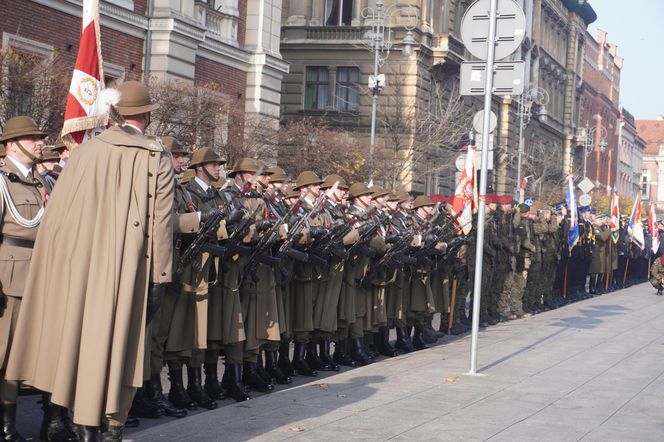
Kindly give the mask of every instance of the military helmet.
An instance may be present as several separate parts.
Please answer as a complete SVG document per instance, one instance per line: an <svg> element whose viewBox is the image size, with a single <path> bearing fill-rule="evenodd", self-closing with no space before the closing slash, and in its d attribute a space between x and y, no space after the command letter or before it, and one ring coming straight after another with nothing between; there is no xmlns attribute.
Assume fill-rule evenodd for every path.
<svg viewBox="0 0 664 442"><path fill-rule="evenodd" d="M197 150L193 153L191 161L188 168L192 169L199 165L212 162L224 164L227 162L209 147L204 147Z"/></svg>
<svg viewBox="0 0 664 442"><path fill-rule="evenodd" d="M372 198L377 198L389 195L389 191L380 186L374 185L376 186L374 186L370 188L372 192Z"/></svg>
<svg viewBox="0 0 664 442"><path fill-rule="evenodd" d="M284 182L289 180L289 178L284 169L278 166L274 166L267 169L270 174L270 182Z"/></svg>
<svg viewBox="0 0 664 442"><path fill-rule="evenodd" d="M6 150L5 145L4 143L0 143L0 157L5 157L6 155Z"/></svg>
<svg viewBox="0 0 664 442"><path fill-rule="evenodd" d="M334 186L335 182L338 182L338 189L348 190L348 186L344 178L339 175L335 174L327 175L321 185L321 189L328 189Z"/></svg>
<svg viewBox="0 0 664 442"><path fill-rule="evenodd" d="M46 146L42 152L42 156L35 161L39 163L46 161L59 161L60 159L60 155L58 151L53 150L53 146Z"/></svg>
<svg viewBox="0 0 664 442"><path fill-rule="evenodd" d="M349 198L355 198L366 195L371 195L372 191L367 185L366 183L358 182L360 183L355 183L350 186L349 191Z"/></svg>
<svg viewBox="0 0 664 442"><path fill-rule="evenodd" d="M128 81L121 84L117 88L121 95L120 100L116 106L115 106L119 114L123 116L131 116L153 111L159 108L159 104L151 101L151 99L148 86L141 82L135 81Z"/></svg>
<svg viewBox="0 0 664 442"><path fill-rule="evenodd" d="M315 172L311 171L305 171L300 173L297 178L295 184L293 188L294 190L298 190L301 188L306 186L319 184L323 183L323 179L322 181Z"/></svg>
<svg viewBox="0 0 664 442"><path fill-rule="evenodd" d="M528 205L524 203L522 203L518 206L520 213L527 213L530 211L531 207Z"/></svg>
<svg viewBox="0 0 664 442"><path fill-rule="evenodd" d="M28 116L16 116L7 121L3 129L2 136L0 136L0 141L2 142L13 139L29 136L37 136L44 137L47 135L42 131L41 131L33 119Z"/></svg>
<svg viewBox="0 0 664 442"><path fill-rule="evenodd" d="M402 203L408 201L411 197L409 193L404 190L400 190L395 193L396 200L398 203Z"/></svg>
<svg viewBox="0 0 664 442"><path fill-rule="evenodd" d="M413 203L412 209L415 210L421 207L425 207L434 206L435 204L431 199L429 196L423 195L421 195L416 197Z"/></svg>
<svg viewBox="0 0 664 442"><path fill-rule="evenodd" d="M285 197L286 199L299 198L300 195L299 191L292 189L291 189L286 193Z"/></svg>
<svg viewBox="0 0 664 442"><path fill-rule="evenodd" d="M192 180L195 176L195 173L193 169L187 169L183 174L180 180L180 184L185 184Z"/></svg>
<svg viewBox="0 0 664 442"><path fill-rule="evenodd" d="M258 169L258 165L255 159L249 158L243 158L236 162L232 170L226 175L232 179L236 174L241 173L256 173Z"/></svg>
<svg viewBox="0 0 664 442"><path fill-rule="evenodd" d="M60 152L66 149L67 149L67 147L63 140L61 136L58 136L55 143L51 148L51 150L58 152Z"/></svg>
<svg viewBox="0 0 664 442"><path fill-rule="evenodd" d="M166 147L167 147L172 154L191 155L191 151L178 141L175 137L169 135L161 137L161 139Z"/></svg>

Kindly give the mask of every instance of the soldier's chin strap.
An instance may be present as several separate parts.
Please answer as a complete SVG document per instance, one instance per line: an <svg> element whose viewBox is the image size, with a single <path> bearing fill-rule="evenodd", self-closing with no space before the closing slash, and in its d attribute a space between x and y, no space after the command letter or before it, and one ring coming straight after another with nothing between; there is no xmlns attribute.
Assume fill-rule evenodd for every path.
<svg viewBox="0 0 664 442"><path fill-rule="evenodd" d="M33 154L23 147L23 146L18 139L15 139L14 141L21 152L29 158L34 163L38 158Z"/></svg>

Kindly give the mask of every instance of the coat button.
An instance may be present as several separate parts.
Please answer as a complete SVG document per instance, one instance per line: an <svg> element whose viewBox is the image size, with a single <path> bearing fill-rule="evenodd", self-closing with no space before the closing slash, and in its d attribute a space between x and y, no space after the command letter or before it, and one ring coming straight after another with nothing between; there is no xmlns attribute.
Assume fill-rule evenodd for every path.
<svg viewBox="0 0 664 442"><path fill-rule="evenodd" d="M165 276L168 274L166 272L162 272L161 276Z"/></svg>
<svg viewBox="0 0 664 442"><path fill-rule="evenodd" d="M152 194L148 194L148 198L152 198Z"/></svg>
<svg viewBox="0 0 664 442"><path fill-rule="evenodd" d="M150 155L151 156L153 157L157 155L156 154L155 152L151 152Z"/></svg>
<svg viewBox="0 0 664 442"><path fill-rule="evenodd" d="M148 177L153 177L153 173L152 172L148 172Z"/></svg>
<svg viewBox="0 0 664 442"><path fill-rule="evenodd" d="M139 222L138 221L134 221L133 224L136 228L137 227L139 226Z"/></svg>
<svg viewBox="0 0 664 442"><path fill-rule="evenodd" d="M147 259L151 258L149 256L149 255L146 254L145 257Z"/></svg>

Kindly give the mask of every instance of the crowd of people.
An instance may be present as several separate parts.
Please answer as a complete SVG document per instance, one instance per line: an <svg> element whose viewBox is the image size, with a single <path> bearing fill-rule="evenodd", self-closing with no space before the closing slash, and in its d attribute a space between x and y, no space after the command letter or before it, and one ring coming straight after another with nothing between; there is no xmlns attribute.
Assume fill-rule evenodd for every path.
<svg viewBox="0 0 664 442"><path fill-rule="evenodd" d="M44 134L29 117L15 117L5 124L0 140L7 150L0 171L0 194L3 198L0 279L2 285L0 418L2 440L23 440L15 426L18 383L43 392L42 440L121 441L124 427L137 424L137 418L184 417L189 410L216 408L220 399L249 400L252 391L267 392L291 383L293 376L317 377L319 372L368 365L382 358L424 349L447 334L463 334L470 329L476 245L475 227L466 235L451 209L452 197L416 195L359 182L350 184L340 175L319 176L310 170L291 178L284 169L247 157L229 166L219 154L206 146L192 151L172 136L150 137L143 135L155 106L143 84L129 81L119 86L122 97L116 109L123 121L70 152L63 142L44 147ZM611 231L608 215L583 206L579 211L579 240L570 251L567 235L570 224L565 204L551 206L538 202L517 203L508 195L487 194L480 317L483 326L521 318L649 279L652 255L649 243L642 248L633 244L623 225L618 236ZM653 286L664 277L664 266L656 258ZM171 390L163 392L160 372L167 367ZM396 341L390 341L390 330L396 330Z"/></svg>

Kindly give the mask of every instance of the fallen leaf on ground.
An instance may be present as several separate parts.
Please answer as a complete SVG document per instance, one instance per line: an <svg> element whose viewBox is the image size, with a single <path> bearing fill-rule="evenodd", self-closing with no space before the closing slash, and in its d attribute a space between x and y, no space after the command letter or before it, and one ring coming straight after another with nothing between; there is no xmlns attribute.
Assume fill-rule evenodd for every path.
<svg viewBox="0 0 664 442"><path fill-rule="evenodd" d="M459 377L460 376L450 376L452 377L447 377L444 379L444 383L447 384L454 383L458 381Z"/></svg>
<svg viewBox="0 0 664 442"><path fill-rule="evenodd" d="M290 428L289 426L289 431L294 432L302 432L305 430L301 427L297 426L291 426Z"/></svg>
<svg viewBox="0 0 664 442"><path fill-rule="evenodd" d="M329 387L329 385L325 383L320 383L322 384L316 384L316 386L317 386L321 389L328 389Z"/></svg>

